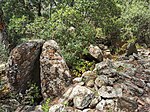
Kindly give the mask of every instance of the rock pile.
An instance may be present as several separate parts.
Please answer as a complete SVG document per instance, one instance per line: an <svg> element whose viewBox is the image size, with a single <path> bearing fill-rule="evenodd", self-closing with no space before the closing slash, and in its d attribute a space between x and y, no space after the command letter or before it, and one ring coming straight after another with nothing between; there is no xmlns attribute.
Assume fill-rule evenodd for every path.
<svg viewBox="0 0 150 112"><path fill-rule="evenodd" d="M97 64L96 65L94 70L83 73L82 77L78 77L72 80L76 83L68 89L64 94L62 98L60 98L56 104L51 106L49 110L49 112L99 112L109 112L107 111L116 112L149 112L150 110L150 76L150 52L149 50L143 51L144 50L139 50L139 59L137 60L134 59L114 61L110 60L104 61Z"/></svg>
<svg viewBox="0 0 150 112"><path fill-rule="evenodd" d="M49 112L150 112L150 49L136 49L132 50L128 49L128 57L121 57L117 60L109 59L103 59L110 56L111 56L110 51L102 45L96 47L92 45L90 47L89 52L95 59L99 60L95 67L94 71L87 71L83 73L81 77L77 77L73 79L70 74L69 70L60 51L58 44L54 40L50 40L45 42L32 42L24 43L18 46L12 50L7 66L6 73L8 77L10 85L11 90L16 92L19 94L28 91L28 84L36 83L39 87L41 91L44 100L50 97L51 101L48 105ZM5 111L26 112L44 112L42 109L42 104L35 107L27 105L23 106L15 99L2 99L0 102L0 106L4 107ZM105 58L105 53L107 55Z"/></svg>

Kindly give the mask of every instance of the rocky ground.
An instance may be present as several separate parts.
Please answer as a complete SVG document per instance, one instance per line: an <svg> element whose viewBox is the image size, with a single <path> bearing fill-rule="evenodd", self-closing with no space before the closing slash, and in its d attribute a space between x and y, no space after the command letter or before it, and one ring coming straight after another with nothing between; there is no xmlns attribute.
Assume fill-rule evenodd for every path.
<svg viewBox="0 0 150 112"><path fill-rule="evenodd" d="M83 74L82 73L82 77L78 77L74 79L73 80L75 84L68 89L65 93L62 98L60 98L56 104L50 107L50 108L49 112L59 112L57 111L64 112L150 112L150 50L138 49L139 54L135 56L132 55L128 58L122 57L116 61L108 60L98 63L93 71L88 71ZM63 105L66 104L67 102L67 105Z"/></svg>
<svg viewBox="0 0 150 112"><path fill-rule="evenodd" d="M102 59L102 53L103 49L97 47L93 47L90 51L92 56L99 59L101 62L97 63L93 71L87 71L83 73L81 77L77 77L73 79L69 87L64 87L61 94L57 98L54 94L58 94L59 90L59 84L55 75L57 70L57 72L61 87L66 84L65 83L63 78L67 77L65 76L65 70L68 70L58 51L53 57L53 58L49 57L49 59L47 55L41 55L42 61L42 67L44 72L40 74L45 74L42 79L44 85L44 91L49 91L49 87L51 91L46 93L46 97L44 99L51 97L51 92L52 94L53 98L49 104L48 103L49 112L150 112L150 49L135 49L131 50L131 47L127 52L127 54L132 54L128 56L123 55L118 57L114 59L110 59L108 58ZM44 112L42 109L42 103L35 106L31 106L27 105L23 107L18 100L11 98L5 98L5 92L1 89L7 88L7 83L9 79L4 75L1 80L6 83L0 84L4 86L0 88L1 93L4 92L0 96L1 96L0 105L3 110L9 112L15 111L16 112ZM61 61L57 60L57 61L61 62L63 61L63 64L58 64L54 63L55 66L57 65L57 67L52 66L51 67L48 66L54 64L50 60L57 56L61 57ZM51 82L50 78L54 78L57 83ZM50 74L54 74L50 77L48 74L47 70L51 70ZM45 50L48 47L45 47L43 52L46 53L50 51ZM54 84L52 88L50 84L46 88L46 85L51 83ZM4 65L1 71L4 71ZM56 91L52 93L54 88ZM3 73L5 73L1 72L1 77ZM19 73L17 76L21 76ZM19 82L15 82L16 85ZM18 87L17 85L17 90L19 90ZM45 94L42 93L43 97ZM65 65L65 67L60 66ZM10 87L12 86L10 82ZM44 67L47 65L48 67ZM29 75L28 73L25 75ZM93 49L96 48L96 50ZM109 50L104 50L107 51ZM44 64L43 62L44 59Z"/></svg>

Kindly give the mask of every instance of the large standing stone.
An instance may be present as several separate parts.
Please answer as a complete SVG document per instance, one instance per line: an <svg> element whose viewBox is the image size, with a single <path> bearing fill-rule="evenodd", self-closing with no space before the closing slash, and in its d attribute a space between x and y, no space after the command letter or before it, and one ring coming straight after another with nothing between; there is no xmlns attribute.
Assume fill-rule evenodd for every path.
<svg viewBox="0 0 150 112"><path fill-rule="evenodd" d="M36 83L39 87L40 85L40 65L39 60L41 49L43 42L28 42L20 45L13 49L11 53L7 64L6 73L9 80L10 86L11 84L11 89L14 91L24 93L26 89L30 86L31 82L34 83Z"/></svg>
<svg viewBox="0 0 150 112"><path fill-rule="evenodd" d="M41 81L42 93L44 98L51 97L49 98L54 98L62 94L67 86L69 85L71 80L71 76L69 72L69 70L60 52L60 49L57 43L53 40L48 40L50 41L45 42L43 46L42 51L40 58L41 74Z"/></svg>

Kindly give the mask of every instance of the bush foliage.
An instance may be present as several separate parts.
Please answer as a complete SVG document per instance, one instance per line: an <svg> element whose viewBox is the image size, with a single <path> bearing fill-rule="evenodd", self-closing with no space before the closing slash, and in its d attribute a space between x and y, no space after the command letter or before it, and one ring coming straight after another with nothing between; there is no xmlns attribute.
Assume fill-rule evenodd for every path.
<svg viewBox="0 0 150 112"><path fill-rule="evenodd" d="M52 39L56 40L59 44L62 50L62 52L69 65L73 66L78 64L78 60L81 61L82 56L87 53L87 48L90 44L95 42L97 38L102 38L106 37L108 41L112 42L113 39L128 40L134 38L138 38L142 39L149 38L149 25L150 19L149 0L129 0L131 1L123 0L51 0L53 1L47 0L43 1L31 0L26 0L15 2L18 0L8 0L6 1L1 1L0 7L1 7L4 13L4 19L8 27L9 39L13 44L18 44L31 39L38 38L47 40Z"/></svg>

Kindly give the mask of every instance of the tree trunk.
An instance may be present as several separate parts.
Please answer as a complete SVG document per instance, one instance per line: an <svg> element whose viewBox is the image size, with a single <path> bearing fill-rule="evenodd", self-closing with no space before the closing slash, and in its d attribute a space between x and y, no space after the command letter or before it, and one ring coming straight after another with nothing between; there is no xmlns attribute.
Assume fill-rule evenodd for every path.
<svg viewBox="0 0 150 112"><path fill-rule="evenodd" d="M38 16L42 16L41 11L41 0L39 0L38 5Z"/></svg>
<svg viewBox="0 0 150 112"><path fill-rule="evenodd" d="M2 45L3 35L2 34L4 25L3 20L3 12L1 8L0 9L0 42Z"/></svg>

